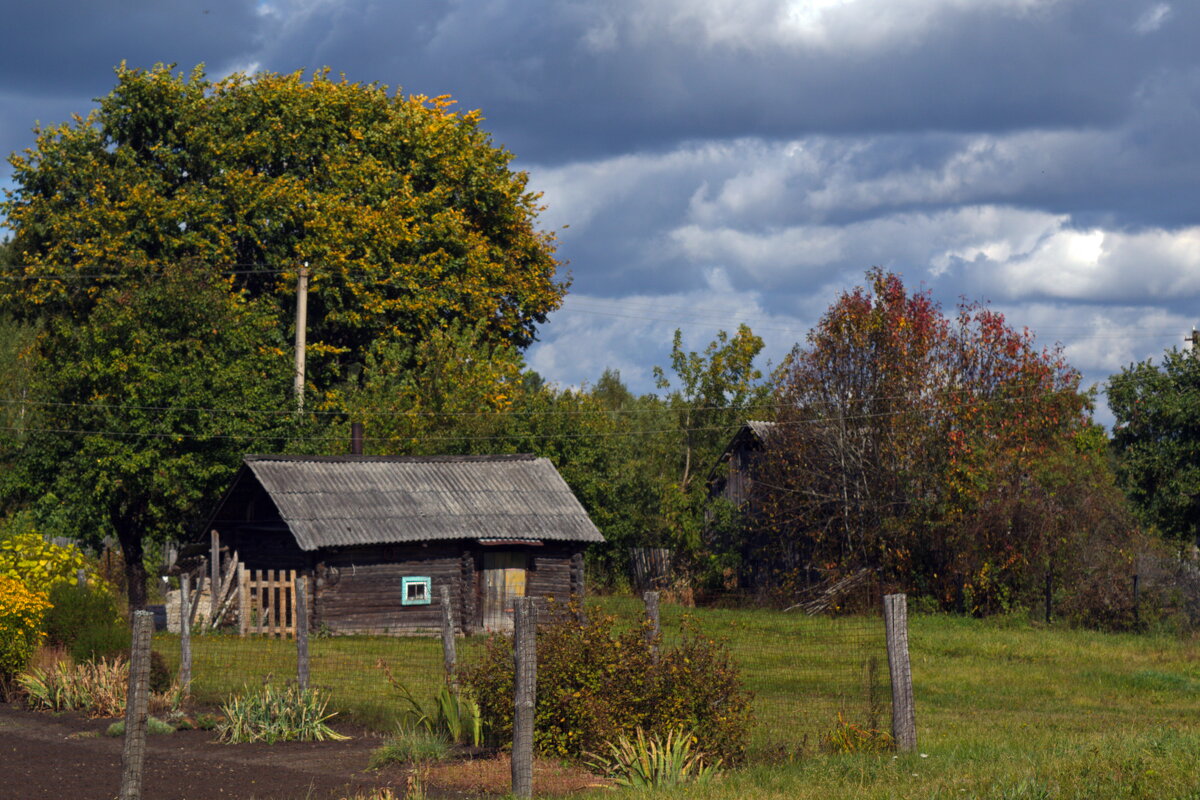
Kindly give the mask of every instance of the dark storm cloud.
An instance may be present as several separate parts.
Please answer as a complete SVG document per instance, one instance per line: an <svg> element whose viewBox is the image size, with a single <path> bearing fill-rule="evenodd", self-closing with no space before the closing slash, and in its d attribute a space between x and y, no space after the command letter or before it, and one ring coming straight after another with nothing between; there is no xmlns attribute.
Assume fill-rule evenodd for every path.
<svg viewBox="0 0 1200 800"><path fill-rule="evenodd" d="M744 319L765 335L776 361L838 292L859 282L872 263L897 270L951 307L959 294L1001 302L1016 323L1043 327L1091 377L1158 351L1200 297L1200 60L1200 3L1180 0L410 0L313 0L101 3L57 0L9 5L6 46L0 53L0 151L29 146L31 124L63 121L112 87L114 64L206 63L214 78L229 69L312 70L328 66L354 80L386 83L410 93L453 94L463 108L481 108L496 142L509 146L550 205L541 222L556 231L575 280L567 307L547 324L530 360L549 377L569 384L596 378L605 365L618 366L638 391L650 390L649 365L667 363L671 329L681 325L695 348Z"/></svg>
<svg viewBox="0 0 1200 800"><path fill-rule="evenodd" d="M58 97L77 102L76 111L86 111L86 100L106 92L113 82L113 68L124 59L132 66L148 67L157 62L173 63L187 69L202 61L217 67L250 51L255 41L258 19L254 3L241 0L205 0L201 3L178 0L123 0L117 3L83 2L79 0L40 0L6 4L4 19L8 33L0 53L0 67L7 103L14 97Z"/></svg>
<svg viewBox="0 0 1200 800"><path fill-rule="evenodd" d="M947 4L925 25L860 45L852 31L833 26L821 39L765 27L756 37L720 31L728 14L745 13L753 17L742 27L779 25L779 3L749 3L744 11L722 3L701 14L705 4L645 3L576 4L553 0L450 4L381 4L354 0L279 11L292 22L265 52L267 64L333 64L355 76L386 76L414 91L453 93L470 106L483 106L494 131L519 154L532 153L541 161L668 147L679 140L755 136L782 138L815 133L863 133L906 130L999 131L1027 128L1111 126L1128 115L1148 80L1181 62L1190 63L1199 7L1177 8L1158 29L1139 33L1137 21L1153 5L1117 0L1044 4L1022 13L1003 3Z"/></svg>

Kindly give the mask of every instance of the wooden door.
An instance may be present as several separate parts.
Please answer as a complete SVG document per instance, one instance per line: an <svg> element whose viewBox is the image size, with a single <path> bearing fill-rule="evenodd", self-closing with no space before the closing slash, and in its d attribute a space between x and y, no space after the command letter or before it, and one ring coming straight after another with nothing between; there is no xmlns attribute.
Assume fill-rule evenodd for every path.
<svg viewBox="0 0 1200 800"><path fill-rule="evenodd" d="M513 599L526 595L526 579L527 557L525 553L503 552L485 552L483 558L484 580L483 616L482 623L486 631L511 631L513 627Z"/></svg>

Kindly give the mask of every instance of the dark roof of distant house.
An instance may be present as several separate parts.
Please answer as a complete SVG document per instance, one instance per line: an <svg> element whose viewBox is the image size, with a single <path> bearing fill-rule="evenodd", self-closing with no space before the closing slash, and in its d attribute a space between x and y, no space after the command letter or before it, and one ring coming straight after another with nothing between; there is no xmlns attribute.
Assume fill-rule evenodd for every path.
<svg viewBox="0 0 1200 800"><path fill-rule="evenodd" d="M765 442L774 432L778 428L778 423L769 421L748 420L745 424L745 428L748 428L760 441Z"/></svg>
<svg viewBox="0 0 1200 800"><path fill-rule="evenodd" d="M447 539L534 540L600 542L604 539L550 460L529 455L398 457L342 456L247 456L235 483L253 477L268 493L302 550L355 545L405 543Z"/></svg>
<svg viewBox="0 0 1200 800"><path fill-rule="evenodd" d="M729 461L734 451L740 448L760 449L765 447L775 439L779 429L779 424L771 421L748 420L736 431L709 471L708 482L710 486L714 481L722 479L718 471Z"/></svg>

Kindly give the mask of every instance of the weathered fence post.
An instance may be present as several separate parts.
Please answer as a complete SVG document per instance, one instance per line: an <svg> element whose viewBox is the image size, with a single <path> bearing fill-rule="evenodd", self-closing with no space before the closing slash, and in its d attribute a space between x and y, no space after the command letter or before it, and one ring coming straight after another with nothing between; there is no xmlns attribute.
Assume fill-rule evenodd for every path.
<svg viewBox="0 0 1200 800"><path fill-rule="evenodd" d="M192 665L191 638L191 616L190 575L185 572L180 575L180 653L181 657L179 674L181 689L185 695L189 693Z"/></svg>
<svg viewBox="0 0 1200 800"><path fill-rule="evenodd" d="M1053 590L1053 576L1049 570L1045 573L1044 584L1044 608L1045 612L1044 616L1046 624L1050 624L1052 620Z"/></svg>
<svg viewBox="0 0 1200 800"><path fill-rule="evenodd" d="M651 657L655 663L658 659L658 645L661 632L660 623L659 604L660 594L656 591L648 591L643 593L643 597L648 624L646 632L646 640L651 652Z"/></svg>
<svg viewBox="0 0 1200 800"><path fill-rule="evenodd" d="M513 647L515 667L513 744L511 765L512 773L512 793L515 798L532 798L533 754L533 731L536 689L536 607L532 598L516 598L514 602L514 630Z"/></svg>
<svg viewBox="0 0 1200 800"><path fill-rule="evenodd" d="M445 676L448 686L457 687L455 629L450 589L449 585L440 585L439 590L439 596L441 607L442 631L442 640Z"/></svg>
<svg viewBox="0 0 1200 800"><path fill-rule="evenodd" d="M122 775L119 800L140 800L142 792L142 778L145 755L146 728L148 712L151 641L153 629L153 615L150 611L141 610L134 612L133 634L129 668L129 682L126 701L125 724L125 738L122 759Z"/></svg>
<svg viewBox="0 0 1200 800"><path fill-rule="evenodd" d="M1133 616L1135 625L1135 629L1140 628L1140 596L1139 575L1136 571L1132 577L1132 586Z"/></svg>
<svg viewBox="0 0 1200 800"><path fill-rule="evenodd" d="M214 529L210 534L210 570L211 574L210 581L211 592L210 613L210 627L215 628L216 624L217 605L220 601L218 595L221 584L220 539L218 531Z"/></svg>
<svg viewBox="0 0 1200 800"><path fill-rule="evenodd" d="M79 568L76 573L77 581L77 585L82 589L86 589L88 584L86 570L83 568Z"/></svg>
<svg viewBox="0 0 1200 800"><path fill-rule="evenodd" d="M294 581L294 599L295 631L297 650L297 671L298 683L301 691L307 690L309 683L309 662L307 580L307 574L299 574Z"/></svg>
<svg viewBox="0 0 1200 800"><path fill-rule="evenodd" d="M888 657L892 691L892 706L893 710L892 729L896 748L902 752L911 752L917 750L917 744L910 658L908 647L907 614L907 598L905 594L893 594L884 596L883 605Z"/></svg>

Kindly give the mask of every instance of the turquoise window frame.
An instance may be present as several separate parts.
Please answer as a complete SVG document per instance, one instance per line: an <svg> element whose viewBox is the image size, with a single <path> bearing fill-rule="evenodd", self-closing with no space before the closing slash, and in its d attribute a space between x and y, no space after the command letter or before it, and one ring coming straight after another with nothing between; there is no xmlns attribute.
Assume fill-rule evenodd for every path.
<svg viewBox="0 0 1200 800"><path fill-rule="evenodd" d="M427 605L431 603L431 578L422 576L402 577L402 605L406 606L417 605ZM423 598L419 599L410 599L409 587L420 585L424 586Z"/></svg>

